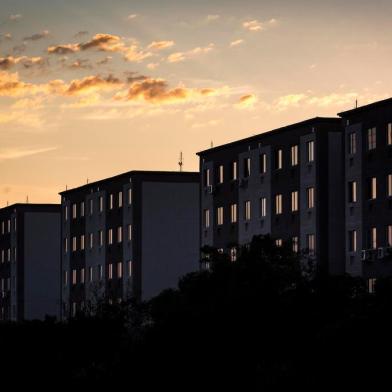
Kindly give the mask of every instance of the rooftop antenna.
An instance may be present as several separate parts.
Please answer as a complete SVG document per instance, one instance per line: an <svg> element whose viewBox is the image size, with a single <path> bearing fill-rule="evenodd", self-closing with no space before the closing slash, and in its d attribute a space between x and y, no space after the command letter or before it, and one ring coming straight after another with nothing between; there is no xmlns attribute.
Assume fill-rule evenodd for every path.
<svg viewBox="0 0 392 392"><path fill-rule="evenodd" d="M355 104L355 108L358 108L358 99L356 99Z"/></svg>
<svg viewBox="0 0 392 392"><path fill-rule="evenodd" d="M67 184L66 183L66 187L65 188L67 192L68 188Z"/></svg>
<svg viewBox="0 0 392 392"><path fill-rule="evenodd" d="M180 152L179 162L178 163L179 167L179 171L182 172L183 164L183 154L184 153Z"/></svg>
<svg viewBox="0 0 392 392"><path fill-rule="evenodd" d="M211 139L210 148L213 148L213 141Z"/></svg>
<svg viewBox="0 0 392 392"><path fill-rule="evenodd" d="M29 202L29 198L27 194L26 199L26 204L30 203Z"/></svg>
<svg viewBox="0 0 392 392"><path fill-rule="evenodd" d="M89 178L87 178L86 183L89 184Z"/></svg>
<svg viewBox="0 0 392 392"><path fill-rule="evenodd" d="M8 208L9 205L9 201L7 199L7 203L6 204Z"/></svg>

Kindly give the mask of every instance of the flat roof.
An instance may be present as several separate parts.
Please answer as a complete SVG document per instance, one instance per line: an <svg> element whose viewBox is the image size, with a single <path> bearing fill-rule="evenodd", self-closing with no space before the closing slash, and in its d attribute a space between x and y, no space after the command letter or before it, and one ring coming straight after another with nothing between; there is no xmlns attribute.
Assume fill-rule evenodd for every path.
<svg viewBox="0 0 392 392"><path fill-rule="evenodd" d="M380 107L390 104L392 104L392 98L388 98L383 100L378 101L365 105L355 108L345 111L338 113L339 116L342 117L349 115L355 114L359 112L364 111L371 110Z"/></svg>
<svg viewBox="0 0 392 392"><path fill-rule="evenodd" d="M206 153L214 152L221 149L229 147L233 147L240 144L257 140L261 137L277 133L285 132L298 127L309 125L322 122L323 123L335 123L337 124L341 122L341 119L337 117L315 117L306 120L285 126L272 130L260 133L256 135L231 142L215 147L198 152L197 151L197 155L202 155Z"/></svg>
<svg viewBox="0 0 392 392"><path fill-rule="evenodd" d="M1 208L0 207L0 212L2 212L18 208L22 208L26 210L36 210L34 209L41 210L46 210L44 209L50 210L54 210L61 207L59 206L62 206L58 203L15 203Z"/></svg>
<svg viewBox="0 0 392 392"><path fill-rule="evenodd" d="M119 179L123 177L134 176L151 176L174 177L188 177L193 179L199 181L199 172L191 172L169 171L153 171L133 170L126 172L113 176L109 177L76 187L60 192L58 194L62 195L79 190L83 190L92 186L95 186L106 183L106 182Z"/></svg>

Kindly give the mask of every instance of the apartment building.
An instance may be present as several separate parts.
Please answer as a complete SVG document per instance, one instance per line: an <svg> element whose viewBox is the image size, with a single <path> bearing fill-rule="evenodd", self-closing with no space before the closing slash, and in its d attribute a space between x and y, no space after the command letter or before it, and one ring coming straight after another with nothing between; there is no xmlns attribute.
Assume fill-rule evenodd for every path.
<svg viewBox="0 0 392 392"><path fill-rule="evenodd" d="M39 319L43 320L46 316L59 317L60 307L60 224L61 211L60 205L40 204L16 204L0 209L0 320L15 321Z"/></svg>
<svg viewBox="0 0 392 392"><path fill-rule="evenodd" d="M64 318L71 316L102 299L112 302L118 302L130 298L145 300L157 295L161 290L176 286L179 278L185 274L199 269L199 174L191 172L132 171L60 193L62 206L62 314Z"/></svg>
<svg viewBox="0 0 392 392"><path fill-rule="evenodd" d="M277 246L286 242L290 243L294 251L304 251L310 257L316 260L319 268L329 273L335 274L344 273L344 215L343 190L344 178L342 125L339 118L316 118L311 119L203 151L198 153L200 160L201 190L201 246L212 246L229 253L232 260L236 259L238 246L249 243L254 235L269 234L275 239Z"/></svg>
<svg viewBox="0 0 392 392"><path fill-rule="evenodd" d="M345 268L348 273L368 279L369 289L372 290L376 277L392 275L392 99L387 99L338 114L343 119L344 133L345 191L345 240L346 244L345 259Z"/></svg>

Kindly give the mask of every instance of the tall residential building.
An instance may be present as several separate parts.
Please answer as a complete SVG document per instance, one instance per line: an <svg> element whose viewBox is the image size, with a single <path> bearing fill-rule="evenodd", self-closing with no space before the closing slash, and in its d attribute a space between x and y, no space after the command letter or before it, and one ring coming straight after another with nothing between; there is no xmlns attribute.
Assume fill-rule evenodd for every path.
<svg viewBox="0 0 392 392"><path fill-rule="evenodd" d="M295 251L305 250L311 258L317 259L318 268L333 274L344 273L344 224L343 181L344 182L341 120L337 118L315 118L308 120L200 152L201 198L201 246L212 246L230 253L232 260L235 260L239 245L249 243L254 235L269 234L275 239L277 246L289 241Z"/></svg>
<svg viewBox="0 0 392 392"><path fill-rule="evenodd" d="M0 209L0 319L16 321L38 319L43 319L47 316L59 317L60 309L60 242L61 212L60 205L40 204L15 204L10 206Z"/></svg>
<svg viewBox="0 0 392 392"><path fill-rule="evenodd" d="M187 172L132 171L73 189L61 192L62 212L62 313L64 319L104 298L110 302L116 302L133 297L140 300L148 299L169 287L175 287L180 277L199 268L199 173Z"/></svg>
<svg viewBox="0 0 392 392"><path fill-rule="evenodd" d="M340 113L338 114L343 118L345 146L344 150L345 172L345 240L346 244L345 261L345 268L348 273L366 278L371 289L375 279L381 276L392 276L392 98Z"/></svg>

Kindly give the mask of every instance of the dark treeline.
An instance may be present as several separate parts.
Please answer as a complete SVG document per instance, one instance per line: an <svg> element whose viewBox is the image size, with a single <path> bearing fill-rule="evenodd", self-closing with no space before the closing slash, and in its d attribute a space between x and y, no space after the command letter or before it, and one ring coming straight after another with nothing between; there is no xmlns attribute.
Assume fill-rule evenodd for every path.
<svg viewBox="0 0 392 392"><path fill-rule="evenodd" d="M255 237L249 247L242 250L236 262L230 262L227 255L209 249L210 270L190 274L181 279L178 290L167 290L147 303L139 304L131 302L119 305L100 304L94 316L80 315L66 324L49 320L42 322L8 323L0 325L0 349L1 373L9 375L30 374L34 377L54 377L63 383L72 382L172 382L187 377L189 387L213 379L220 383L253 383L263 389L312 387L318 390L322 387L363 386L369 382L373 385L388 377L391 371L392 327L392 285L389 279L378 280L375 294L368 294L363 280L346 276L336 277L320 276L287 248L276 248L269 238Z"/></svg>

